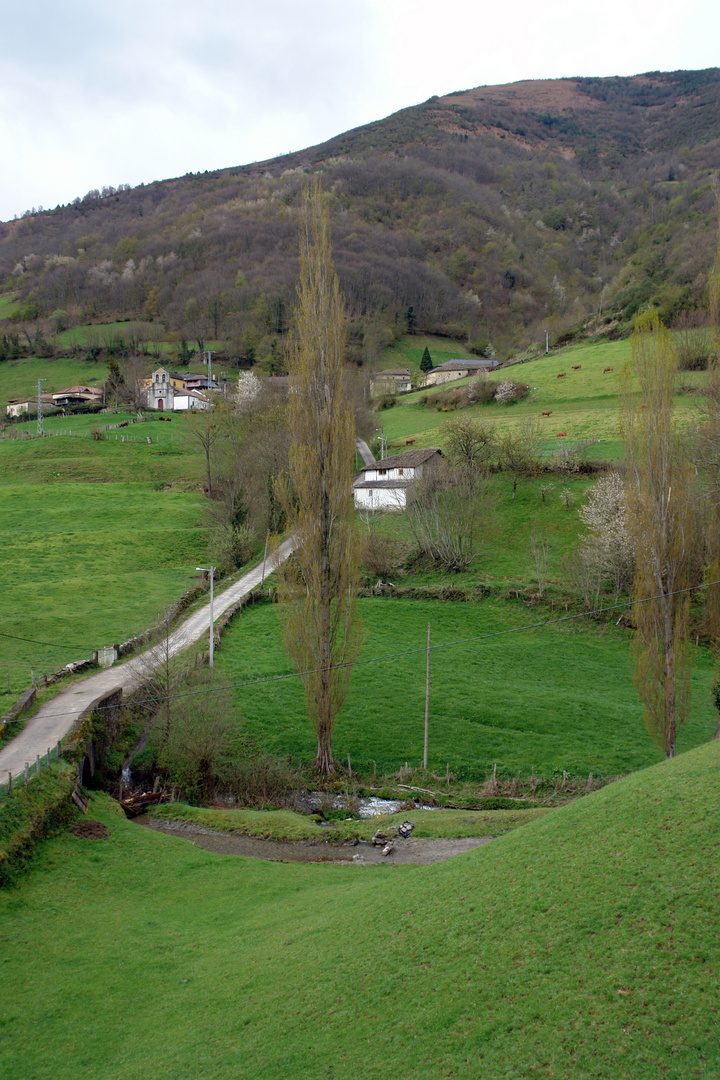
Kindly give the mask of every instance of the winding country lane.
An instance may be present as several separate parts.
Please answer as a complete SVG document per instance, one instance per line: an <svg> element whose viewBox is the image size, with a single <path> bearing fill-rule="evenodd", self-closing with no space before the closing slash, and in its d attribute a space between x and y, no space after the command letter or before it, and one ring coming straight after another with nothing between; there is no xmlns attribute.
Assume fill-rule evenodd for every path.
<svg viewBox="0 0 720 1080"><path fill-rule="evenodd" d="M9 771L15 777L21 773L26 763L33 764L37 755L43 756L68 732L81 713L97 698L119 686L126 693L134 689L146 679L148 671L159 666L166 658L166 642L151 649L129 660L69 685L41 707L18 734L0 752L0 782L5 782ZM170 636L167 643L171 655L175 655L209 632L210 608L209 603L187 618ZM216 619L261 583L263 568L260 564L214 598L214 618ZM290 539L283 542L268 562L264 572L266 576L290 555L294 546L294 540Z"/></svg>

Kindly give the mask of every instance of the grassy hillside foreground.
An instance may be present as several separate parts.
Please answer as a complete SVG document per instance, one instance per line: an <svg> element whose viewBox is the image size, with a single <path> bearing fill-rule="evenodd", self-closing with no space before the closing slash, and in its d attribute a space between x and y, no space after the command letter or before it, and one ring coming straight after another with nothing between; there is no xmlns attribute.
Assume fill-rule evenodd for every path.
<svg viewBox="0 0 720 1080"><path fill-rule="evenodd" d="M9 981L0 1051L0 1072L20 1071L28 1080L153 1075L157 1080L323 1078L437 1077L577 1080L615 1076L644 1080L715 1080L720 1069L717 911L720 897L720 820L717 813L719 741L632 776L532 822L483 848L432 867L369 868L266 863L210 853L128 823L104 797L96 797L90 814L108 825L108 839L82 839L69 833L43 843L33 872L0 897L0 924L14 929L3 943Z"/></svg>

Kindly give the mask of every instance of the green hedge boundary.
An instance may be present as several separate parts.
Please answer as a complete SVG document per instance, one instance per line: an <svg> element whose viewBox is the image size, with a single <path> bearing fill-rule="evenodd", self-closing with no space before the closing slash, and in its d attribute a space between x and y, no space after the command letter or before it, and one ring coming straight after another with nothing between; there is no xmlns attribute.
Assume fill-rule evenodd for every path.
<svg viewBox="0 0 720 1080"><path fill-rule="evenodd" d="M71 797L76 781L76 768L62 761L45 769L25 787L21 782L14 785L12 791L0 799L0 888L12 884L28 867L33 857L36 844L42 839L71 821L79 815Z"/></svg>

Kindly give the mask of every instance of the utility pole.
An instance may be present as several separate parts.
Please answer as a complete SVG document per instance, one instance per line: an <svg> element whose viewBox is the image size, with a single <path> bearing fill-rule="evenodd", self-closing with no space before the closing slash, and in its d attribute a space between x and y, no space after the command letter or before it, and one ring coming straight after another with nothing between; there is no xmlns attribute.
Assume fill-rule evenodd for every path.
<svg viewBox="0 0 720 1080"><path fill-rule="evenodd" d="M214 618L213 613L214 591L214 576L215 568L196 567L196 570L205 572L210 574L210 619L209 642L209 667L213 669L214 663Z"/></svg>
<svg viewBox="0 0 720 1080"><path fill-rule="evenodd" d="M206 352L207 357L208 377L208 388L211 389L212 387L212 353L209 349Z"/></svg>
<svg viewBox="0 0 720 1080"><path fill-rule="evenodd" d="M545 332L546 342L545 353L548 354L549 350L549 334L547 330Z"/></svg>
<svg viewBox="0 0 720 1080"><path fill-rule="evenodd" d="M429 723L429 701L430 679L430 653L431 625L428 624L427 650L426 663L426 687L425 710L424 742L423 765L423 769L427 771L428 751Z"/></svg>
<svg viewBox="0 0 720 1080"><path fill-rule="evenodd" d="M44 433L41 390L41 383L47 379L43 378L38 378L37 418L37 432L38 436L42 436Z"/></svg>

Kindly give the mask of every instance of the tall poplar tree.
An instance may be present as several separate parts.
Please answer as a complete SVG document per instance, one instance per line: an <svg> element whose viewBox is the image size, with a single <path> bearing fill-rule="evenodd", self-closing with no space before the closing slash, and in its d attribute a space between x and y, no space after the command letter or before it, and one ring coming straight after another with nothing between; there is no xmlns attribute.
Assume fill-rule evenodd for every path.
<svg viewBox="0 0 720 1080"><path fill-rule="evenodd" d="M671 337L654 310L638 314L631 340L631 360L622 373L623 431L628 466L627 489L627 523L635 546L637 560L633 586L635 637L632 648L635 662L635 681L645 708L645 725L668 757L675 757L677 730L688 716L690 700L690 660L688 646L689 593L679 593L690 585L694 543L690 465L674 436L672 419L677 367Z"/></svg>
<svg viewBox="0 0 720 1080"><path fill-rule="evenodd" d="M329 210L319 182L313 179L304 196L300 246L300 278L295 330L289 348L290 391L288 408L289 446L289 481L280 488L290 528L298 540L296 551L280 572L279 598L286 648L304 686L307 710L318 737L316 768L326 774L333 770L332 731L350 685L351 661L356 657L361 632L356 607L359 572L352 488L355 441L354 412L348 390L344 353L346 337L344 307L332 259Z"/></svg>

